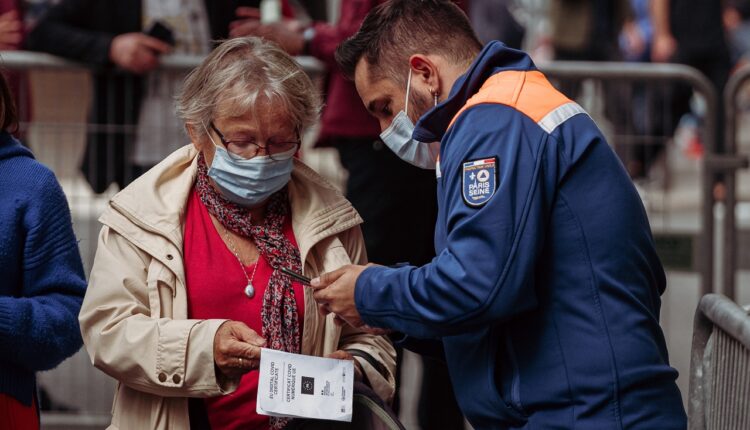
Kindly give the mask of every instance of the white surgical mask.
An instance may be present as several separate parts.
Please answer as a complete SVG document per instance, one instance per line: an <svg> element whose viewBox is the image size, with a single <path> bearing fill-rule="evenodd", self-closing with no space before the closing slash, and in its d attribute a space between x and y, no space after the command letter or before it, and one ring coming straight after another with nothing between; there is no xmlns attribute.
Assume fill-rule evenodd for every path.
<svg viewBox="0 0 750 430"><path fill-rule="evenodd" d="M440 147L440 142L436 142L426 143L415 140L412 136L415 127L408 115L409 96L412 73L410 68L407 84L405 105L405 109L399 112L393 120L390 126L380 134L381 140L399 157L403 160L415 166L425 169L435 169Z"/></svg>
<svg viewBox="0 0 750 430"><path fill-rule="evenodd" d="M285 153L275 154L273 159L268 156L257 156L250 159L244 159L238 156L230 154L223 146L217 145L206 129L206 133L214 144L216 150L208 174L224 197L229 200L241 206L250 208L259 206L272 195L283 188L290 180L293 167L293 158L296 148Z"/></svg>

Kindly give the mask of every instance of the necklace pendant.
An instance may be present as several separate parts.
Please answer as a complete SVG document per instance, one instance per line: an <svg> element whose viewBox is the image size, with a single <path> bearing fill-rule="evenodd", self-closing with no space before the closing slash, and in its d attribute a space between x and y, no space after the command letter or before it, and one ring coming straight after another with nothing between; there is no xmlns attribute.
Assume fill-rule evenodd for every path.
<svg viewBox="0 0 750 430"><path fill-rule="evenodd" d="M255 290L253 284L252 286L252 282L248 282L248 283L244 290L245 295L249 298L253 298L255 294Z"/></svg>

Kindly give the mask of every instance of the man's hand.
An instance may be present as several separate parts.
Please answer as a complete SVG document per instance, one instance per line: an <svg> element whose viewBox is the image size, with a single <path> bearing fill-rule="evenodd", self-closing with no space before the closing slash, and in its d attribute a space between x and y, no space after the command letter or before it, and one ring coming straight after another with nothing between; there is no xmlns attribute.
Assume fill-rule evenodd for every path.
<svg viewBox="0 0 750 430"><path fill-rule="evenodd" d="M313 296L317 303L322 314L334 313L340 319L348 323L354 327L360 327L364 325L355 306L354 293L356 282L359 276L366 268L366 266L349 265L332 272L325 273L311 281L311 286L316 290Z"/></svg>
<svg viewBox="0 0 750 430"><path fill-rule="evenodd" d="M259 335L245 324L237 321L227 321L220 326L215 335L214 342L214 359L216 367L226 376L232 378L237 378L250 371L259 368L261 349L267 342Z"/></svg>
<svg viewBox="0 0 750 430"><path fill-rule="evenodd" d="M0 15L0 49L4 50L17 49L22 39L22 24L19 18L17 11L12 10Z"/></svg>
<svg viewBox="0 0 750 430"><path fill-rule="evenodd" d="M356 381L363 381L363 376L364 374L360 364L357 360L355 360L353 355L346 351L342 350L338 350L326 356L326 358L329 358L343 360L350 360L354 362L354 366L355 378Z"/></svg>
<svg viewBox="0 0 750 430"><path fill-rule="evenodd" d="M127 33L116 36L112 41L109 55L112 62L124 69L137 74L142 74L150 71L156 68L159 63L159 56L168 53L171 49L170 45L158 39L139 32Z"/></svg>
<svg viewBox="0 0 750 430"><path fill-rule="evenodd" d="M300 55L304 49L303 27L299 21L286 19L276 23L268 24L262 24L260 21L260 13L258 9L247 7L240 7L235 11L238 19L230 23L230 37L258 36L276 42L290 55Z"/></svg>

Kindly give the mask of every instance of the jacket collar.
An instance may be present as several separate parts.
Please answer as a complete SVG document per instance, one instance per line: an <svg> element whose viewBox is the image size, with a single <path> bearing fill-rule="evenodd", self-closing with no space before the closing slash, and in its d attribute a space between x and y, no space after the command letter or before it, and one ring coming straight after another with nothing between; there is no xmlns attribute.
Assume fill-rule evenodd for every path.
<svg viewBox="0 0 750 430"><path fill-rule="evenodd" d="M140 230L164 237L181 251L183 247L183 228L185 212L189 195L192 191L197 173L198 151L190 144L176 151L155 167L140 177L110 200L110 206L100 218L102 223L121 230L123 220L117 218L123 217ZM335 187L299 160L294 159L294 169L289 185L293 228L303 257L319 241L352 228L363 222L357 212Z"/></svg>
<svg viewBox="0 0 750 430"><path fill-rule="evenodd" d="M423 115L416 124L413 136L419 142L433 142L441 140L454 116L466 103L468 99L477 93L487 79L497 73L504 71L524 71L537 70L530 57L524 52L506 47L502 42L492 41L485 46L470 66L465 74L458 78L454 84L447 99Z"/></svg>

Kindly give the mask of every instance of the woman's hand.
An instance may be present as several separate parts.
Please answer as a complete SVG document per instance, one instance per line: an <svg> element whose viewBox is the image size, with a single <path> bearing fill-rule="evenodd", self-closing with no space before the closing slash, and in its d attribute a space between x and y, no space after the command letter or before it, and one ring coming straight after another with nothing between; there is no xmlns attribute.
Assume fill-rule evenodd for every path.
<svg viewBox="0 0 750 430"><path fill-rule="evenodd" d="M342 350L338 350L326 356L326 358L338 359L341 360L350 360L354 362L355 380L361 382L364 378L364 374L360 364L357 360L355 360L353 355L346 351Z"/></svg>
<svg viewBox="0 0 750 430"><path fill-rule="evenodd" d="M214 342L214 359L216 367L226 376L232 378L240 377L246 373L259 367L261 350L266 344L266 340L244 323L236 321L227 321L220 326L215 335Z"/></svg>

